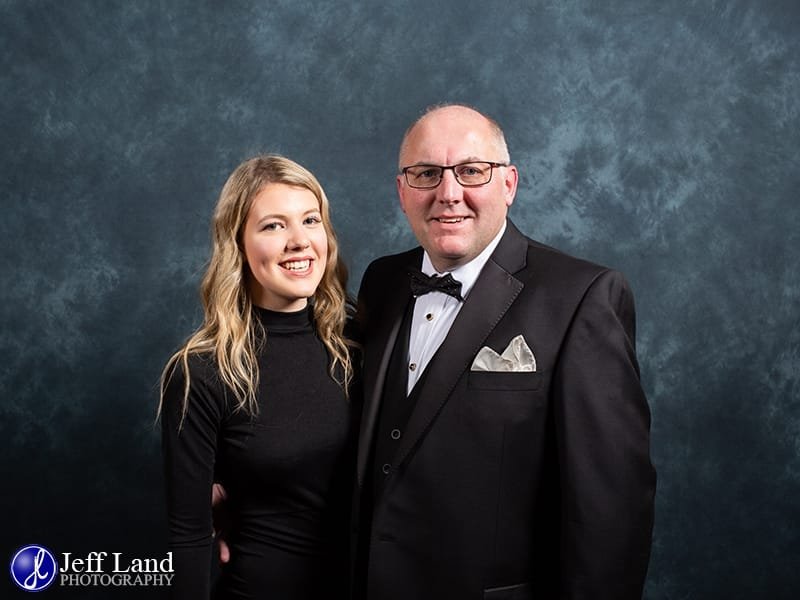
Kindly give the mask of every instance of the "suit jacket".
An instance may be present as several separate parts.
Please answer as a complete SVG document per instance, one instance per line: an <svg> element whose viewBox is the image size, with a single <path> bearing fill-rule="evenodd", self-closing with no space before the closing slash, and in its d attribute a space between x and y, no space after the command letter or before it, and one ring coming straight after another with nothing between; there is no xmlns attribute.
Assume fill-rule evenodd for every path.
<svg viewBox="0 0 800 600"><path fill-rule="evenodd" d="M649 456L649 410L640 383L634 345L635 318L632 294L620 273L569 256L524 237L510 221L502 239L482 271L447 336L427 368L415 406L399 444L381 494L373 501L367 483L375 468L371 461L387 367L410 296L407 269L421 266L422 248L376 260L366 270L359 295L359 318L364 344L364 401L358 458L358 483L362 491L361 554L367 573L361 573L369 600L585 598L623 600L641 598L649 558L656 475ZM480 348L487 345L499 353L521 333L538 361L536 372L474 372L469 369Z"/></svg>

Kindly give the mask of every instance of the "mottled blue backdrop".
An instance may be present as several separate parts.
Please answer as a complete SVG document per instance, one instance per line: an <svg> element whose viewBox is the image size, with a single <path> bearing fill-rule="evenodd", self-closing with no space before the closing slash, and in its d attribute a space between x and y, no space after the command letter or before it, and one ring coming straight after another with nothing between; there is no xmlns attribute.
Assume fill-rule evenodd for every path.
<svg viewBox="0 0 800 600"><path fill-rule="evenodd" d="M198 322L197 283L208 255L208 219L223 181L241 160L263 150L286 153L317 173L330 197L354 291L370 258L414 244L395 199L396 150L402 131L424 106L444 100L469 102L494 115L505 128L522 183L510 215L525 233L567 251L620 269L630 278L638 301L640 360L653 414L653 455L659 474L655 539L646 592L648 600L795 598L800 592L800 102L800 4L797 0L649 1L638 0L329 2L325 1L193 2L0 0L0 164L2 279L0 290L1 560L26 543L44 543L59 552L114 551L149 556L165 552L165 524L158 435L153 427L158 373L166 358ZM109 590L83 590L73 597L110 597ZM131 597L158 597L154 590L139 590Z"/></svg>

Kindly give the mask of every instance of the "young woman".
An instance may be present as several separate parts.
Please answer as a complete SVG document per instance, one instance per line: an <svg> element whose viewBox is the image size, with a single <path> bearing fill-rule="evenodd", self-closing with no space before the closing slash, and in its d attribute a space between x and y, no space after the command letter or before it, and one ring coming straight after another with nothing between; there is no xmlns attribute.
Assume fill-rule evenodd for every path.
<svg viewBox="0 0 800 600"><path fill-rule="evenodd" d="M201 286L205 322L167 362L162 378L160 407L171 549L175 573L172 588L173 598L196 600L212 598L270 598L296 600L345 597L346 592L348 523L355 442L355 412L346 392L353 377L353 363L344 334L347 307L346 272L339 259L326 196L316 178L307 169L283 157L272 155L248 159L231 174L222 191L213 218L213 253ZM212 589L210 582L212 546L211 492L214 481L222 483L227 494L226 511L232 521L226 534L231 556Z"/></svg>

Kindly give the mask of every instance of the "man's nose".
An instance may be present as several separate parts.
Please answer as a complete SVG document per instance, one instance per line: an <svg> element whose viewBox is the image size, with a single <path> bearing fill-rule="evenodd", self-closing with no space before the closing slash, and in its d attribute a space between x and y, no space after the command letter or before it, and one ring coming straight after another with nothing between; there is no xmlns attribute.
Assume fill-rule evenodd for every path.
<svg viewBox="0 0 800 600"><path fill-rule="evenodd" d="M458 182L452 169L446 169L442 174L442 180L437 189L437 199L441 202L450 203L462 201L463 193L463 188Z"/></svg>

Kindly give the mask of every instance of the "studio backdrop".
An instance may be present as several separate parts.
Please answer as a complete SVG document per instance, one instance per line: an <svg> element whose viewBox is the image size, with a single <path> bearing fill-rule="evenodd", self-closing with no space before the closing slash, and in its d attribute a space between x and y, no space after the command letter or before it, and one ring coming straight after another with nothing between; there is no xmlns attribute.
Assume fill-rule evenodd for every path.
<svg viewBox="0 0 800 600"><path fill-rule="evenodd" d="M396 199L397 148L405 128L428 105L444 101L467 102L495 117L504 128L521 183L510 216L523 232L545 243L624 272L634 288L638 311L637 349L652 414L652 450L658 478L654 543L646 590L648 600L795 598L800 591L800 310L800 5L796 0L662 1L621 0L503 1L446 0L201 2L1 0L0 5L0 261L0 460L2 561L30 543L85 559L92 551L158 559L166 553L166 522L158 427L154 426L158 377L167 358L200 322L198 287L209 253L209 217L223 183L237 163L262 151L283 153L313 170L327 191L354 293L370 259L415 245ZM161 588L72 587L55 584L42 597L162 597ZM3 598L25 595L3 575Z"/></svg>

